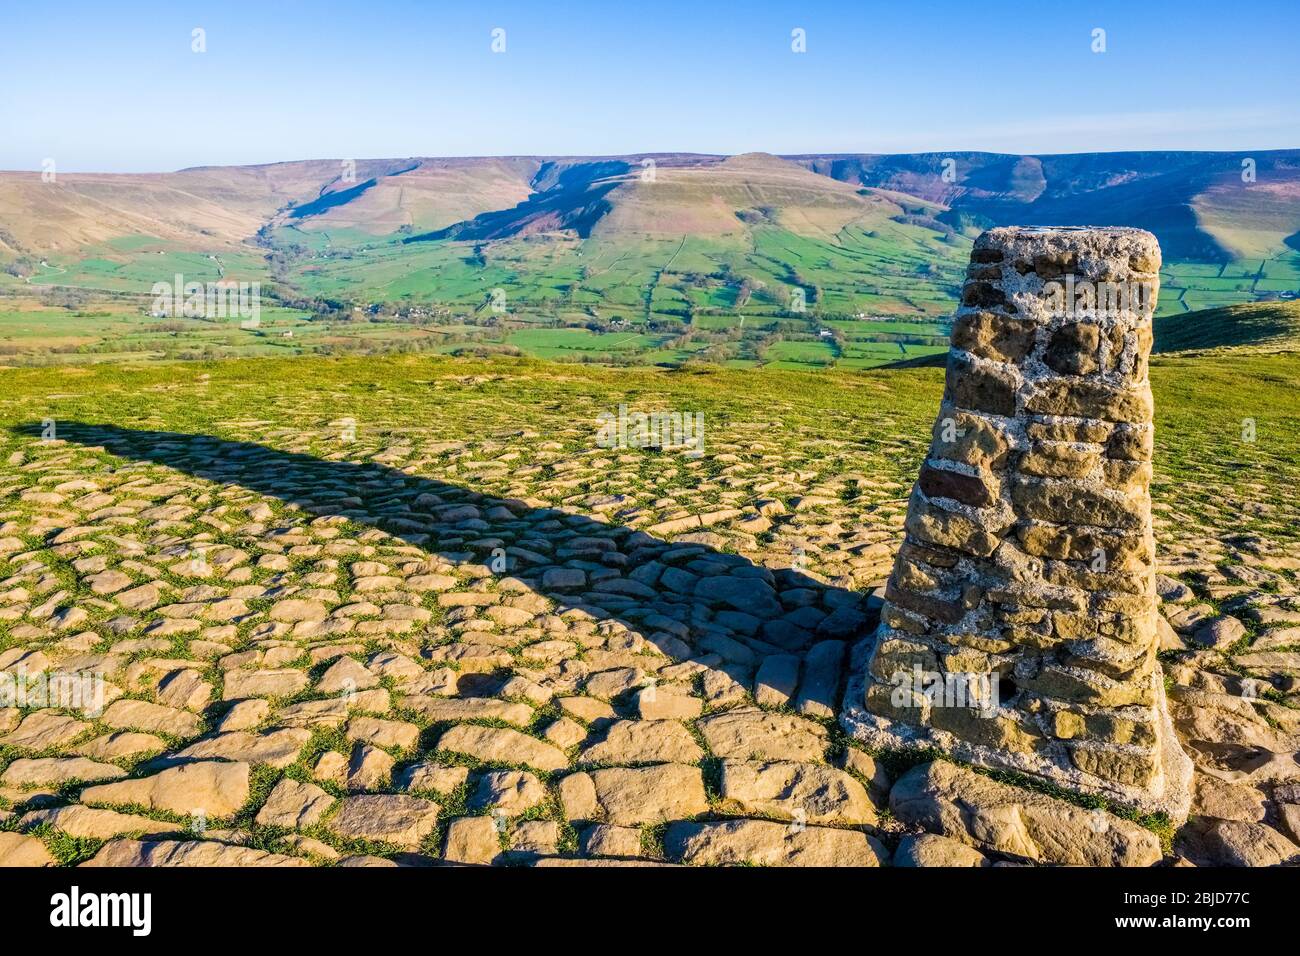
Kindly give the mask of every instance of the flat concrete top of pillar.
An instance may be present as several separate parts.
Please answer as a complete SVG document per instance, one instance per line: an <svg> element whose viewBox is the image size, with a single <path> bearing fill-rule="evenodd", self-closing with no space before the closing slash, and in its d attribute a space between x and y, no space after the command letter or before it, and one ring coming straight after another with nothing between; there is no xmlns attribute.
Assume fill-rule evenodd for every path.
<svg viewBox="0 0 1300 956"><path fill-rule="evenodd" d="M1134 227L1108 227L1079 225L1057 226L1031 225L1029 226L1011 226L995 227L986 231L983 235L1035 235L1093 233L1104 235L1135 235L1150 236L1150 232Z"/></svg>
<svg viewBox="0 0 1300 956"><path fill-rule="evenodd" d="M1121 278L1117 273L1155 274L1161 265L1160 250L1156 237L1145 230L1128 227L1050 226L1003 226L987 230L975 240L972 263L1016 265L1020 275L1033 270L1050 279L1066 272L1079 272L1083 274L1106 274Z"/></svg>

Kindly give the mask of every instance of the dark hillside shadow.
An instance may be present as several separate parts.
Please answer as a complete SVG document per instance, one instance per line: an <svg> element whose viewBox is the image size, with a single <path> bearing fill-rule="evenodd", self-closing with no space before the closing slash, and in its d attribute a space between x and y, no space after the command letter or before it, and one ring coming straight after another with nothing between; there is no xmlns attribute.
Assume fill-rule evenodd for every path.
<svg viewBox="0 0 1300 956"><path fill-rule="evenodd" d="M214 483L235 485L294 506L309 516L339 516L359 525L373 527L454 565L489 565L504 557L505 568L492 567L500 578L512 577L556 603L555 615L578 608L599 621L619 621L674 660L698 659L705 668L721 670L751 690L756 669L768 655L806 656L815 647L816 669L810 662L794 703L801 712L825 718L838 713L846 650L876 623L862 593L826 585L794 569L769 570L740 556L695 543L673 544L642 531L551 508L539 508L375 463L331 461L247 442L196 434L128 429L110 425L58 422L58 438L134 461L155 463ZM40 437L39 425L23 425L15 431L27 437ZM471 696L484 692L467 685L461 692Z"/></svg>

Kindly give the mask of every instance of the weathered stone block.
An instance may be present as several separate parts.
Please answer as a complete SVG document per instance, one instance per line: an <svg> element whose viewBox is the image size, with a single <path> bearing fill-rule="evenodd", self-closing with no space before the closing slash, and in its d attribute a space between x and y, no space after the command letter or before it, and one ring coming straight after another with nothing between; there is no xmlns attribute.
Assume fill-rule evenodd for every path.
<svg viewBox="0 0 1300 956"><path fill-rule="evenodd" d="M962 606L959 602L944 599L940 596L916 592L897 586L891 581L887 586L885 598L892 603L914 611L930 619L948 624L953 624L960 620L964 612Z"/></svg>
<svg viewBox="0 0 1300 956"><path fill-rule="evenodd" d="M904 558L900 555L891 577L897 587L917 591L927 591L939 588L943 583L940 578L941 570L934 568L927 568L921 564L908 558Z"/></svg>
<svg viewBox="0 0 1300 956"><path fill-rule="evenodd" d="M1088 704L1101 707L1116 707L1154 704L1154 692L1151 686L1140 683L1119 681L1083 667L1068 667L1056 664L1048 664L1031 676L1016 672L1018 685L1041 696L1065 703Z"/></svg>
<svg viewBox="0 0 1300 956"><path fill-rule="evenodd" d="M1151 593L1154 583L1150 570L1134 571L1111 569L1100 571L1094 570L1092 565L1078 562L1049 561L1045 563L1043 577L1045 582L1054 585L1089 591L1116 591L1128 594L1138 594Z"/></svg>
<svg viewBox="0 0 1300 956"><path fill-rule="evenodd" d="M923 635L929 632L930 626L929 622L922 616L891 604L884 607L881 614L882 622L888 627L914 635Z"/></svg>
<svg viewBox="0 0 1300 956"><path fill-rule="evenodd" d="M1108 486L1125 494L1148 489L1153 475L1152 463L1148 461L1129 461L1107 460L1103 464L1104 478Z"/></svg>
<svg viewBox="0 0 1300 956"><path fill-rule="evenodd" d="M1061 480L1020 477L1011 484L1011 498L1017 509L1024 517L1048 522L1065 523L1080 521L1086 525L1108 528L1140 530L1149 519L1149 502L1136 498L1125 498L1109 493L1106 487Z"/></svg>
<svg viewBox="0 0 1300 956"><path fill-rule="evenodd" d="M1088 606L1088 595L1081 591L1063 588L1048 588L1026 584L1020 584L990 589L987 593L990 602L1003 605L1010 604L1033 608L1043 608L1053 610L1081 610Z"/></svg>
<svg viewBox="0 0 1300 956"><path fill-rule="evenodd" d="M938 569L950 569L958 563L958 556L952 552L940 549L927 547L910 541L904 541L900 548L898 553L900 557L914 564L919 563Z"/></svg>
<svg viewBox="0 0 1300 956"><path fill-rule="evenodd" d="M1020 753L1032 753L1041 748L1045 741L1041 734L1024 716L1009 708L1003 708L1001 712L994 715L987 715L974 708L948 706L931 708L929 716L930 726L950 732L964 740L989 748Z"/></svg>
<svg viewBox="0 0 1300 956"><path fill-rule="evenodd" d="M1116 713L1097 713L1089 715L1086 719L1086 732L1091 739L1108 743L1121 744L1131 744L1141 747L1152 747L1157 741L1157 730L1153 721L1125 716L1120 716Z"/></svg>
<svg viewBox="0 0 1300 956"><path fill-rule="evenodd" d="M1035 382L1025 400L1025 411L1037 414L1085 417L1120 423L1142 423L1151 421L1153 406L1149 389L1125 388L1102 382L1048 379Z"/></svg>
<svg viewBox="0 0 1300 956"><path fill-rule="evenodd" d="M1062 710L1052 714L1051 720L1052 734L1059 739L1072 739L1085 733L1087 725L1085 716L1074 711Z"/></svg>
<svg viewBox="0 0 1300 956"><path fill-rule="evenodd" d="M942 510L915 496L905 523L906 530L922 543L955 549L968 554L983 556L991 555L1000 543L997 535L964 515Z"/></svg>
<svg viewBox="0 0 1300 956"><path fill-rule="evenodd" d="M1149 427L1135 427L1128 424L1116 427L1107 444L1106 453L1109 458L1128 461L1150 461L1153 453L1153 430Z"/></svg>
<svg viewBox="0 0 1300 956"><path fill-rule="evenodd" d="M1016 311L1008 302L1005 293L992 282L982 281L977 281L966 283L962 293L962 305L967 306L981 308L1004 307L1011 311Z"/></svg>
<svg viewBox="0 0 1300 956"><path fill-rule="evenodd" d="M987 417L953 408L942 409L933 429L933 437L929 455L931 459L959 461L973 467L999 471L1005 467L1011 443L1004 426Z"/></svg>
<svg viewBox="0 0 1300 956"><path fill-rule="evenodd" d="M1018 526L1017 533L1021 545L1028 554L1049 559L1083 561L1099 567L1111 567L1121 570L1138 570L1151 566L1154 544L1152 537L1136 532L1126 534L1090 527L1028 521Z"/></svg>
<svg viewBox="0 0 1300 956"><path fill-rule="evenodd" d="M1101 340L1100 328L1095 324L1087 323L1065 324L1051 334L1042 360L1052 370L1065 375L1087 375L1099 367L1098 356Z"/></svg>
<svg viewBox="0 0 1300 956"><path fill-rule="evenodd" d="M1022 455L1016 467L1021 474L1047 477L1084 478L1093 472L1101 459L1100 451L1072 444L1057 442L1035 442L1029 451Z"/></svg>
<svg viewBox="0 0 1300 956"><path fill-rule="evenodd" d="M974 507L985 507L997 501L1000 489L992 477L981 473L967 474L947 469L937 468L927 463L921 470L919 482L922 491L929 498L946 497Z"/></svg>
<svg viewBox="0 0 1300 956"><path fill-rule="evenodd" d="M1074 442L1097 444L1106 442L1116 429L1112 423L1081 419L1037 418L1031 417L1026 427L1026 432L1029 439L1037 441Z"/></svg>
<svg viewBox="0 0 1300 956"><path fill-rule="evenodd" d="M1052 617L1053 632L1057 637L1067 640L1077 640L1097 636L1099 632L1099 621L1088 614L1064 612L1053 612Z"/></svg>
<svg viewBox="0 0 1300 956"><path fill-rule="evenodd" d="M1092 747L1079 745L1068 747L1072 763L1082 771L1104 779L1118 781L1131 786L1143 788L1148 787L1157 774L1159 754L1155 752L1109 747Z"/></svg>
<svg viewBox="0 0 1300 956"><path fill-rule="evenodd" d="M1130 269L1136 272L1150 274L1158 273L1161 265L1161 256L1160 251L1158 247L1133 253L1129 258Z"/></svg>
<svg viewBox="0 0 1300 956"><path fill-rule="evenodd" d="M947 368L947 393L955 405L963 409L1005 416L1015 415L1016 410L1016 395L1020 383L1016 373L1004 367L989 365L981 365L957 353L951 353Z"/></svg>
<svg viewBox="0 0 1300 956"><path fill-rule="evenodd" d="M924 671L937 671L939 667L939 657L931 646L918 642L895 638L883 641L874 655L871 667L874 675L886 684L893 684L897 674L912 671L914 667L919 667Z"/></svg>
<svg viewBox="0 0 1300 956"><path fill-rule="evenodd" d="M952 341L954 347L968 351L981 358L1008 363L1019 363L1033 350L1037 326L1033 321L984 311L965 315L958 318L953 328Z"/></svg>

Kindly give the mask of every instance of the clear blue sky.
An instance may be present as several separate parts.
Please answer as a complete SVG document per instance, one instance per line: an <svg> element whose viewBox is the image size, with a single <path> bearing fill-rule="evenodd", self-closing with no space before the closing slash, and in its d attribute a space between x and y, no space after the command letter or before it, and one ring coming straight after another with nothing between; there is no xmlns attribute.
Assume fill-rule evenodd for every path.
<svg viewBox="0 0 1300 956"><path fill-rule="evenodd" d="M51 4L6 0L0 7L0 169L36 169L51 156L60 171L158 171L193 165L424 155L587 154L661 151L880 152L978 149L1017 152L1184 148L1245 149L1300 147L1300 1L1067 3L990 0L883 2L653 2L461 3L414 0L158 2L80 0ZM191 30L206 30L207 53L191 53ZM806 30L807 53L791 52L792 29ZM506 30L506 53L491 52L491 30ZM1092 53L1092 30L1106 29L1106 53Z"/></svg>

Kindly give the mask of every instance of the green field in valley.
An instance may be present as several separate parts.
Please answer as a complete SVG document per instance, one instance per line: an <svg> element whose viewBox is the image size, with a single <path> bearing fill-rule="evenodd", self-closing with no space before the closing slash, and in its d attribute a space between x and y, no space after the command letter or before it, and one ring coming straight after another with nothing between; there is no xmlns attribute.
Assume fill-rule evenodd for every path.
<svg viewBox="0 0 1300 956"><path fill-rule="evenodd" d="M558 361L664 365L703 362L736 368L771 366L791 370L866 369L943 353L971 240L885 219L869 228L852 223L835 234L813 239L770 224L725 236L579 238L567 233L528 234L490 242L412 241L402 232L381 238L356 229L308 230L282 225L262 246L208 254L179 249L140 235L112 240L74 256L49 255L28 277L0 274L0 358L11 364L102 361L120 358L214 358L316 353L419 351L457 354L502 351ZM1158 316L1163 322L1189 313L1300 293L1300 252L1220 264L1169 261L1163 268ZM260 329L241 328L238 320L151 317L150 289L179 275L187 282L256 281L262 284L263 308Z"/></svg>

